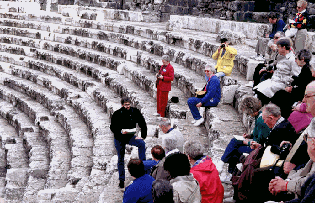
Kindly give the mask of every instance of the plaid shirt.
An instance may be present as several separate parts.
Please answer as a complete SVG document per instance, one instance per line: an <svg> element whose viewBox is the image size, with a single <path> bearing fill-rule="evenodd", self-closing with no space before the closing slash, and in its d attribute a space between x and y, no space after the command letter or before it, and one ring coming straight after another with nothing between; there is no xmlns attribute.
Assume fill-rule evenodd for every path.
<svg viewBox="0 0 315 203"><path fill-rule="evenodd" d="M290 26L292 28L302 29L306 29L307 25L307 14L306 10L304 10L300 13L296 13L296 15L294 19L292 19L296 22L295 23L291 23Z"/></svg>

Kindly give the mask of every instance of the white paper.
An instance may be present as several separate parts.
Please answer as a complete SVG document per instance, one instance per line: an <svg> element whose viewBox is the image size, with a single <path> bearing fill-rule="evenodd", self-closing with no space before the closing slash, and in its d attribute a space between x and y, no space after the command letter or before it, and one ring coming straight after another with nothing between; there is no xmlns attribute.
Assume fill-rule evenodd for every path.
<svg viewBox="0 0 315 203"><path fill-rule="evenodd" d="M242 136L236 135L234 135L232 136L238 140L241 140L242 141L246 139Z"/></svg>

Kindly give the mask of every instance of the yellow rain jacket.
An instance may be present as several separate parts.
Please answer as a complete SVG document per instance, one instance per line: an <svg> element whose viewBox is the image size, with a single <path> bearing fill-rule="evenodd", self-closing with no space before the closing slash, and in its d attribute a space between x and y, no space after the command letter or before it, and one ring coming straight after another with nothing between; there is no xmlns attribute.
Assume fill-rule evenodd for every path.
<svg viewBox="0 0 315 203"><path fill-rule="evenodd" d="M235 59L235 55L237 54L237 50L227 45L225 54L221 57L223 49L220 50L220 54L218 51L218 49L212 56L213 60L217 60L217 64L215 67L218 73L219 72L224 72L226 76L230 76L231 75L234 64L233 60Z"/></svg>

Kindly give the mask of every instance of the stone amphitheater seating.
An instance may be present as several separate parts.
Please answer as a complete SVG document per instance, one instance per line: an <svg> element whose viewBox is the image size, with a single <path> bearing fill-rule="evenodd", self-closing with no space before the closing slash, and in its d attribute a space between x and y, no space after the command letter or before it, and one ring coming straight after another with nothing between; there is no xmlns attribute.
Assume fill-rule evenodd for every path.
<svg viewBox="0 0 315 203"><path fill-rule="evenodd" d="M243 27L238 23L214 19L209 25L207 20L193 17L171 16L170 23L145 23L150 20L145 13L74 6L59 6L59 14L33 10L25 10L22 5L0 3L0 104L0 126L6 126L4 119L10 124L7 132L3 133L0 148L0 171L0 197L4 197L9 202L19 201L32 202L121 202L122 194L117 188L118 182L118 174L115 168L117 160L113 143L113 136L109 128L111 114L120 107L120 97L129 96L132 100L132 104L142 111L149 127L149 134L146 140L148 158L150 154L150 147L162 141L152 135L156 132L156 118L152 115L156 110L156 101L155 74L159 69L162 55L167 54L171 56L171 62L175 70L175 79L169 96L177 96L181 101L177 104L169 103L167 115L175 119L186 138L212 141L209 151L214 160L218 160L230 139L232 134L242 134L245 130L250 128L252 120L236 111L239 103L244 95L252 94L251 89L242 85L252 77L253 71L258 62L248 58L254 54L255 39L262 35L261 27L265 32L269 29L268 25L243 23L245 27L255 31L253 35L245 33L245 44L237 44L233 45L238 51L232 76L223 78L221 82L223 95L221 104L216 108L207 109L204 114L206 118L205 128L190 128L189 123L191 116L185 100L194 94L195 90L204 86L204 64L215 64L211 57L220 44L216 41L218 31L225 29L242 31ZM129 158L137 155L136 148L127 147L126 164ZM4 154L7 149L7 158ZM5 170L8 165L11 169Z"/></svg>

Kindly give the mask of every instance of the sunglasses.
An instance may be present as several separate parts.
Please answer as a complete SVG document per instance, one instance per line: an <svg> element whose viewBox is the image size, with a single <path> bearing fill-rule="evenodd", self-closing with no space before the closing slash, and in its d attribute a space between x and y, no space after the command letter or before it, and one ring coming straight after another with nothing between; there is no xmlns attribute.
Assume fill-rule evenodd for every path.
<svg viewBox="0 0 315 203"><path fill-rule="evenodd" d="M315 93L311 94L308 95L306 93L304 96L305 99L315 96Z"/></svg>
<svg viewBox="0 0 315 203"><path fill-rule="evenodd" d="M274 39L279 39L281 37L274 37Z"/></svg>
<svg viewBox="0 0 315 203"><path fill-rule="evenodd" d="M296 7L300 9L302 7L298 6Z"/></svg>

